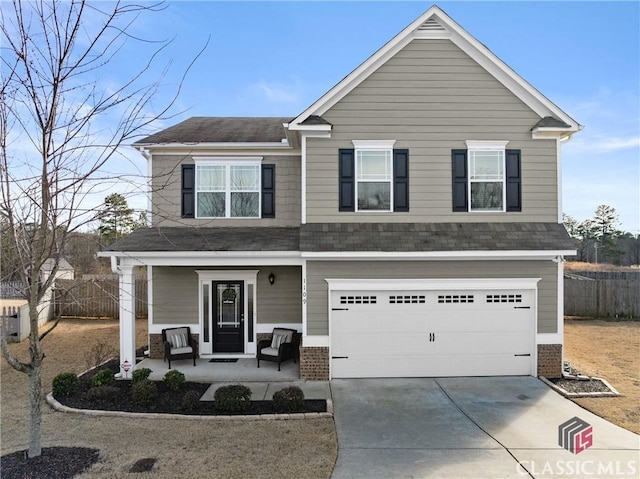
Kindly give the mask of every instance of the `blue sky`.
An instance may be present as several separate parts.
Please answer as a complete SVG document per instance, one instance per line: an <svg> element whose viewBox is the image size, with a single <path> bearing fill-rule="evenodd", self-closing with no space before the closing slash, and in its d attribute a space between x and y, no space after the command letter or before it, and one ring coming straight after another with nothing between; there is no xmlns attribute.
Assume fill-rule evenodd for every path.
<svg viewBox="0 0 640 479"><path fill-rule="evenodd" d="M540 2L439 2L439 6L456 21L535 87L586 128L563 147L564 211L579 220L592 217L597 205L607 204L617 209L624 231L640 234L640 2ZM135 29L148 39L175 38L160 60L172 61L166 92L178 83L180 73L210 36L209 45L189 73L182 87L174 117L156 127L167 127L191 116L296 116L433 4L428 2L264 2L172 1L166 10L140 20ZM113 77L125 76L146 57L141 49L128 55L130 63L122 62L112 66ZM141 156L135 161L143 171L144 161ZM160 95L157 104L164 103Z"/></svg>

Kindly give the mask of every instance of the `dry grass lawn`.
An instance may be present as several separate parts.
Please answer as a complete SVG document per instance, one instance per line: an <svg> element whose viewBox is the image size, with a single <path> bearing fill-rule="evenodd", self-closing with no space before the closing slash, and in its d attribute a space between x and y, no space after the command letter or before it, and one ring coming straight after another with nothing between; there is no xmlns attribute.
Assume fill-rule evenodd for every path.
<svg viewBox="0 0 640 479"><path fill-rule="evenodd" d="M640 434L640 321L612 321L581 319L565 319L565 359L571 362L572 366L584 374L604 378L623 395L622 397L606 398L585 398L575 399L576 403L611 422L636 433Z"/></svg>
<svg viewBox="0 0 640 479"><path fill-rule="evenodd" d="M232 422L136 419L93 417L56 412L43 402L43 446L80 446L96 448L101 451L101 461L79 478L124 478L141 476L127 472L138 459L150 457L158 458L151 476L155 478L243 478L247 477L310 478L330 478L337 455L337 441L333 419L282 421L236 421ZM101 341L116 348L118 344L118 322L114 320L65 320L44 340L45 360L43 370L43 387L50 392L52 378L61 371L82 372L85 368L85 352ZM1 377L1 455L27 448L28 381L25 375L14 371L2 358ZM138 320L136 325L139 345L146 344L146 320ZM10 346L14 353L26 358L27 342Z"/></svg>

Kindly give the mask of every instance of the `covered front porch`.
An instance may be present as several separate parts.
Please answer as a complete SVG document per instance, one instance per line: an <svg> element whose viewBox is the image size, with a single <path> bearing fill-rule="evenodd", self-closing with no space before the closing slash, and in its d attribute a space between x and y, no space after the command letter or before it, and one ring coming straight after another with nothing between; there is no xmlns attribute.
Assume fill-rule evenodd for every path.
<svg viewBox="0 0 640 479"><path fill-rule="evenodd" d="M173 328L188 327L198 354L198 366L183 367L185 375L197 374L211 382L213 374L224 374L219 379L254 378L258 381L272 379L263 377L275 364L264 364L265 372L259 371L255 362L259 340L270 338L274 328L290 328L304 335L306 328L303 315L304 281L304 263L298 251L298 230L293 228L215 228L194 230L190 228L168 228L161 231L152 229L138 230L112 246L113 250L100 253L111 258L113 272L120 277L120 378L130 377L133 368L148 367L158 374L169 366L162 361L165 353L162 333ZM148 285L148 335L148 361L157 361L153 367L135 363L134 287L134 268L146 266ZM299 379L299 368L286 363L286 368L274 380L291 373L291 378ZM237 359L238 363L208 362L213 359Z"/></svg>

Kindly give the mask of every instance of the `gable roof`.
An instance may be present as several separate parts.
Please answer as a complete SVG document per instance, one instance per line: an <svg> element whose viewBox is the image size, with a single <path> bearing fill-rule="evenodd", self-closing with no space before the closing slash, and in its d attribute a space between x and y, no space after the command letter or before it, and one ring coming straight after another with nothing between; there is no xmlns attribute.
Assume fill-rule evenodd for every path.
<svg viewBox="0 0 640 479"><path fill-rule="evenodd" d="M140 146L156 144L229 143L280 143L287 137L283 124L289 121L291 117L192 117L187 120L137 141L132 145Z"/></svg>
<svg viewBox="0 0 640 479"><path fill-rule="evenodd" d="M452 19L442 10L434 5L359 66L309 107L289 123L288 128L292 130L304 130L309 128L309 117L314 116L321 116L361 83L388 60L415 39L449 39L492 75L543 119L547 117L556 121L547 131L555 130L569 136L582 129L581 125L527 82L505 63Z"/></svg>

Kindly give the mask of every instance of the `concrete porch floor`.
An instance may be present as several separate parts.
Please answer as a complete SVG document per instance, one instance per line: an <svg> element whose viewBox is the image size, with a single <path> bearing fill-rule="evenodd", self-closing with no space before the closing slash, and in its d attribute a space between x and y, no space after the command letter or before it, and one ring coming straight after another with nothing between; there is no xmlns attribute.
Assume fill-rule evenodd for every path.
<svg viewBox="0 0 640 479"><path fill-rule="evenodd" d="M232 383L257 382L286 382L299 380L299 366L291 360L282 363L280 372L276 363L261 361L260 368L257 367L257 360L253 358L244 358L234 362L209 362L209 359L197 359L195 368L191 360L178 360L172 361L172 369L182 372L185 376L187 381L212 383L217 382ZM146 358L136 365L137 368L148 368L152 370L150 380L162 380L165 374L169 371L168 364L161 359L152 359Z"/></svg>
<svg viewBox="0 0 640 479"><path fill-rule="evenodd" d="M186 381L211 383L211 386L199 400L204 401L213 401L215 391L220 387L229 384L244 384L252 390L252 400L270 400L275 392L289 386L299 386L304 393L306 399L331 399L331 393L328 381L308 381L299 379L299 365L290 361L281 364L281 371L277 371L277 364L261 360L261 367L257 368L257 359L240 359L236 362L209 362L209 359L197 359L195 368L191 360L184 360L172 361L172 370L177 370L185 374ZM148 368L152 370L150 379L160 381L169 370L168 363L161 360L147 358L137 364L137 368Z"/></svg>

